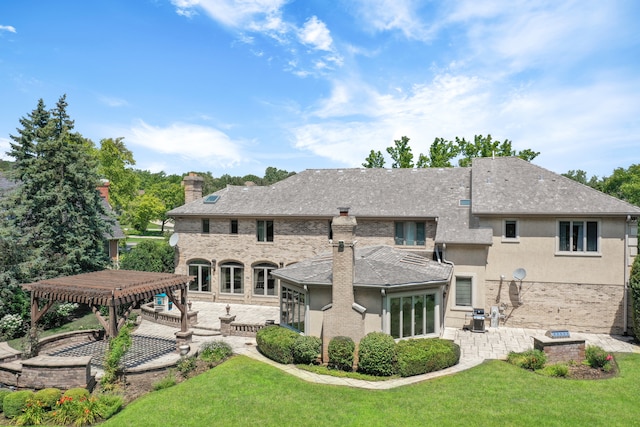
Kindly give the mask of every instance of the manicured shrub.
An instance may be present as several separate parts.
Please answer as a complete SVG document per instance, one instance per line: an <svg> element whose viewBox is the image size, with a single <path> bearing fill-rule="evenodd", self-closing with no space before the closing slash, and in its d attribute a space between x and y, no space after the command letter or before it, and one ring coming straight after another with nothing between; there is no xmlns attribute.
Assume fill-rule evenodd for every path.
<svg viewBox="0 0 640 427"><path fill-rule="evenodd" d="M329 356L328 367L346 371L351 371L353 368L355 345L354 341L350 337L338 336L331 339L328 346L328 358Z"/></svg>
<svg viewBox="0 0 640 427"><path fill-rule="evenodd" d="M451 341L434 338L427 339L411 339L398 342L396 346L397 365L398 373L403 377L418 375L443 369L454 365L458 363L460 356L460 350L459 346Z"/></svg>
<svg viewBox="0 0 640 427"><path fill-rule="evenodd" d="M73 400L81 400L79 399L84 398L86 399L90 397L90 394L88 390L84 388L78 387L76 388L72 388L67 390L63 393L63 397L75 399Z"/></svg>
<svg viewBox="0 0 640 427"><path fill-rule="evenodd" d="M56 388L46 388L35 392L34 399L39 401L42 403L43 407L49 409L55 406L56 402L61 398L62 394L61 390Z"/></svg>
<svg viewBox="0 0 640 427"><path fill-rule="evenodd" d="M562 363L551 365L546 366L540 371L543 375L553 377L565 377L568 375L569 369L567 365Z"/></svg>
<svg viewBox="0 0 640 427"><path fill-rule="evenodd" d="M396 353L395 349L396 343L391 335L380 332L373 332L368 334L360 341L358 353L358 371L366 374L380 376L390 376L394 374L396 369Z"/></svg>
<svg viewBox="0 0 640 427"><path fill-rule="evenodd" d="M546 363L547 359L546 355L543 351L536 349L531 349L520 353L510 352L507 357L507 362L515 365L522 368L531 370L535 370L542 369Z"/></svg>
<svg viewBox="0 0 640 427"><path fill-rule="evenodd" d="M600 347L591 345L586 347L585 351L585 355L587 363L593 368L598 369L602 369L608 372L613 368L613 356Z"/></svg>
<svg viewBox="0 0 640 427"><path fill-rule="evenodd" d="M209 341L211 342L206 342L201 345L198 356L202 360L211 364L220 362L225 359L231 356L233 353L231 346L227 343L223 341Z"/></svg>
<svg viewBox="0 0 640 427"><path fill-rule="evenodd" d="M12 391L8 389L0 389L0 413L3 412L3 401L6 396L11 393L12 393Z"/></svg>
<svg viewBox="0 0 640 427"><path fill-rule="evenodd" d="M304 336L300 335L295 340L292 348L294 363L299 364L312 364L316 362L322 350L322 342L320 338L312 336Z"/></svg>
<svg viewBox="0 0 640 427"><path fill-rule="evenodd" d="M9 394L4 398L3 403L3 411L6 418L14 418L20 415L26 407L27 401L33 398L35 392L28 390L23 390L19 391L16 391Z"/></svg>
<svg viewBox="0 0 640 427"><path fill-rule="evenodd" d="M271 325L259 330L256 335L256 340L259 351L268 358L283 364L288 364L293 363L293 345L299 334L289 329L275 325Z"/></svg>

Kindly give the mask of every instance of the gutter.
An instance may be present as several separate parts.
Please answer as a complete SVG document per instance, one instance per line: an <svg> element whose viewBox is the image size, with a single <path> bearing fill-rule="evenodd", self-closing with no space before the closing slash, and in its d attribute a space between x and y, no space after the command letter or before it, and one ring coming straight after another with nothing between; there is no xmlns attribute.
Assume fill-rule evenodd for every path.
<svg viewBox="0 0 640 427"><path fill-rule="evenodd" d="M442 243L442 262L443 262L452 266L451 272L447 284L442 292L444 297L443 305L444 309L442 313L441 324L441 336L445 326L444 327L445 313L448 309L448 305L449 295L448 288L450 285L454 272L455 268L455 264L453 262L446 259L446 243ZM438 256L438 257L440 261L440 257Z"/></svg>

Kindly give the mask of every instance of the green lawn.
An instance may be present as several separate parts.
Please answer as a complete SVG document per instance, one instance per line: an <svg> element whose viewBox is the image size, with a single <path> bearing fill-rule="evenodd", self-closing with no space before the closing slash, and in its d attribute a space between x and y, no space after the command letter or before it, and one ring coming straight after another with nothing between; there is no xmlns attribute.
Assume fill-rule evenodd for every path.
<svg viewBox="0 0 640 427"><path fill-rule="evenodd" d="M171 388L151 393L127 406L122 412L106 422L103 426L198 426L213 425L236 426L414 426L442 425L481 426L552 426L556 425L579 426L624 426L637 425L640 418L640 354L624 354L616 356L622 373L618 377L606 380L582 381L544 377L518 368L501 361L491 361L464 372L386 391L373 391L308 383L263 363L241 356L237 356L208 372Z"/></svg>

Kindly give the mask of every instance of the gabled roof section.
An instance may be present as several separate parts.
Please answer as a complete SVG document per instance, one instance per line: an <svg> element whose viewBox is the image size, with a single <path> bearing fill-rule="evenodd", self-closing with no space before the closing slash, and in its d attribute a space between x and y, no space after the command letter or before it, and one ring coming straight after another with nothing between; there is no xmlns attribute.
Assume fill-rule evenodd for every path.
<svg viewBox="0 0 640 427"><path fill-rule="evenodd" d="M205 204L202 198L172 210L167 215L174 216L204 215L213 216L279 216L332 217L336 215L338 206L350 206L350 214L358 217L381 218L432 218L441 215L444 210L458 206L459 199L470 198L470 168L420 169L374 169L312 169L301 172L271 186L229 186L215 193L219 198L215 204Z"/></svg>
<svg viewBox="0 0 640 427"><path fill-rule="evenodd" d="M432 261L422 256L387 246L375 246L355 249L355 262L354 287L366 287L389 288L430 284L439 284L448 282L452 271L452 265ZM276 277L300 285L332 285L332 273L333 261L331 253L312 258L271 272Z"/></svg>
<svg viewBox="0 0 640 427"><path fill-rule="evenodd" d="M471 177L472 183L472 214L477 215L563 215L598 216L636 215L640 214L640 208L598 191L587 186L516 157L499 157L494 159L490 158L477 158L473 160Z"/></svg>

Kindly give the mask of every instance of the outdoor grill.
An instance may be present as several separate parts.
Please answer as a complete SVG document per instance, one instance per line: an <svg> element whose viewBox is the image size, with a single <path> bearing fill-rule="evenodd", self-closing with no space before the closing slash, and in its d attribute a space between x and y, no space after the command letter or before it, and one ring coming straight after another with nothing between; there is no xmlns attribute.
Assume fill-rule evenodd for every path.
<svg viewBox="0 0 640 427"><path fill-rule="evenodd" d="M472 327L471 332L485 332L485 310L482 308L473 308L472 317Z"/></svg>

